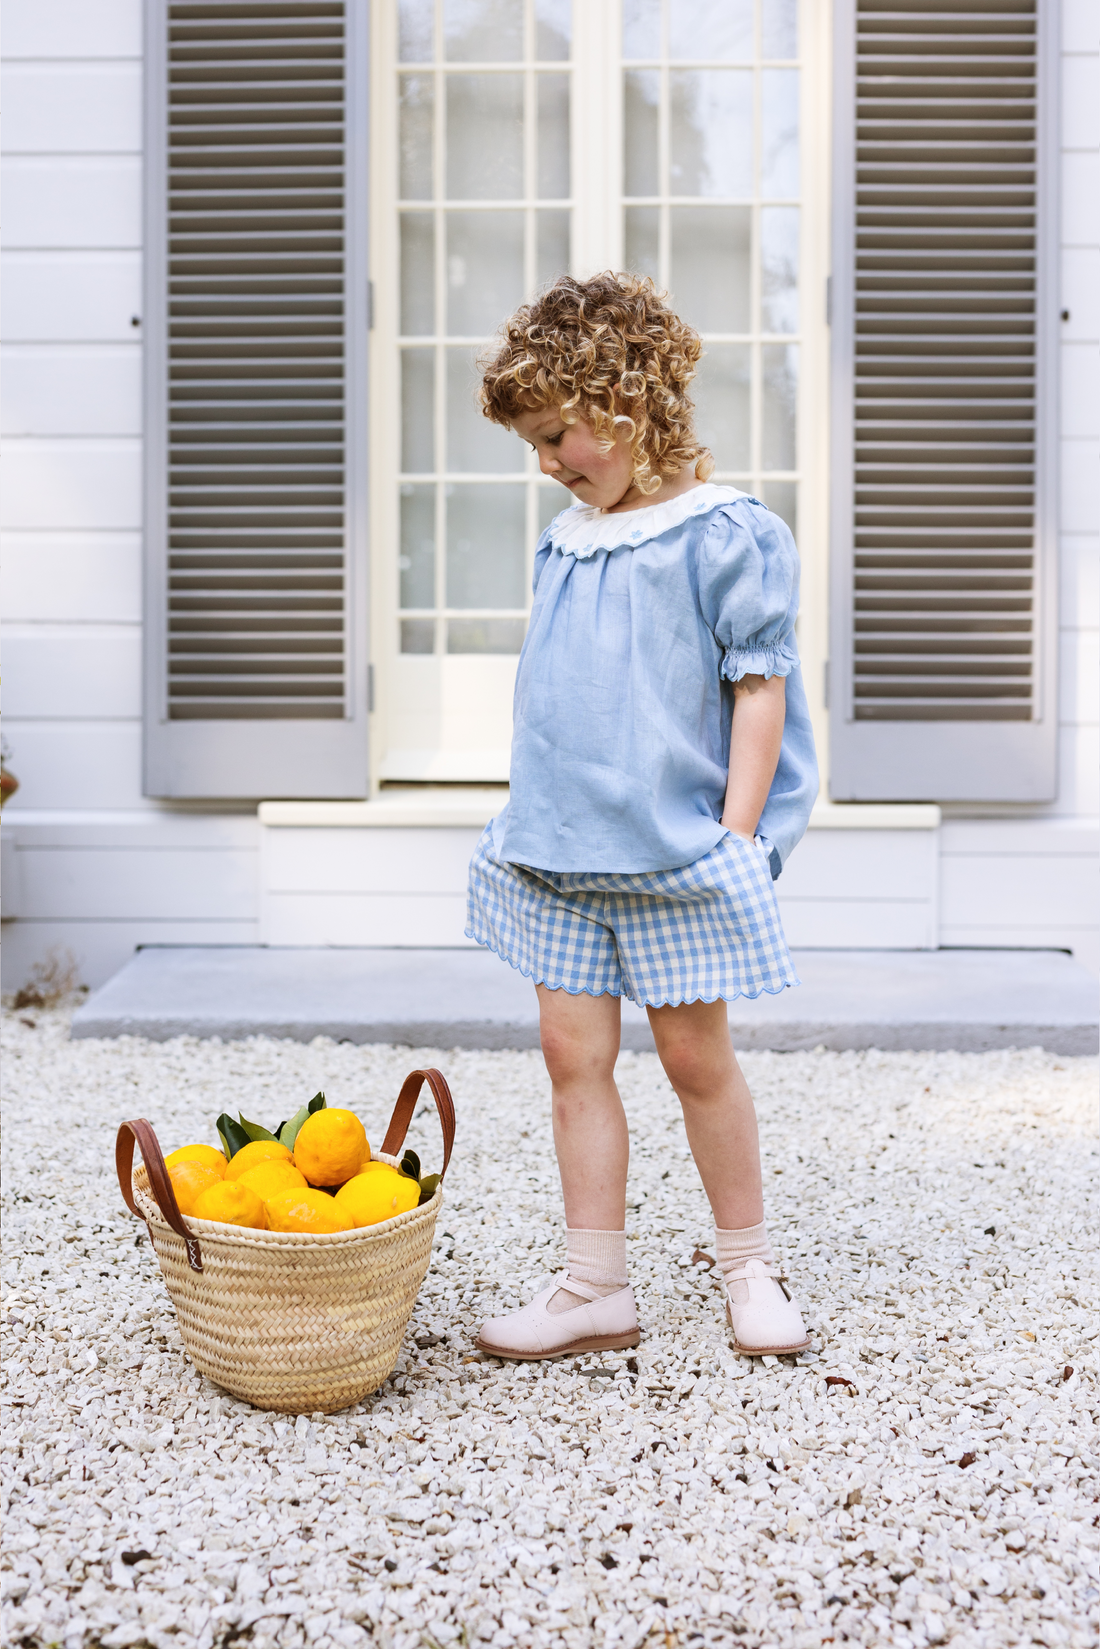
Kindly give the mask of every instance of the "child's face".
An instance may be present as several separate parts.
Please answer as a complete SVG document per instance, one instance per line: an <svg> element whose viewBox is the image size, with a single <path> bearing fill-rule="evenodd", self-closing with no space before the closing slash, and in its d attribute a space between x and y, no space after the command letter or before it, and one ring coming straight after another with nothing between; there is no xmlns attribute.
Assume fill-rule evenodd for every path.
<svg viewBox="0 0 1100 1649"><path fill-rule="evenodd" d="M563 423L559 407L523 411L515 417L512 426L518 435L532 446L538 457L542 473L560 482L584 504L606 509L620 502L632 486L633 469L628 439L620 436L611 451L604 451L593 429L583 418L572 424Z"/></svg>

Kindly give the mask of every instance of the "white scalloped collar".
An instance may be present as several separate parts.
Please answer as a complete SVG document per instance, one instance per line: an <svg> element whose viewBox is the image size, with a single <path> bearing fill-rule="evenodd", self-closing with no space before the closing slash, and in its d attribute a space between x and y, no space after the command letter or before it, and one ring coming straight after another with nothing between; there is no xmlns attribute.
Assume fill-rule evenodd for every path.
<svg viewBox="0 0 1100 1649"><path fill-rule="evenodd" d="M633 547L666 532L692 517L707 513L720 505L750 496L732 487L710 483L705 483L669 500L629 511L609 514L594 506L573 505L554 519L550 528L552 546L579 559L587 559L600 550L610 550L626 545Z"/></svg>

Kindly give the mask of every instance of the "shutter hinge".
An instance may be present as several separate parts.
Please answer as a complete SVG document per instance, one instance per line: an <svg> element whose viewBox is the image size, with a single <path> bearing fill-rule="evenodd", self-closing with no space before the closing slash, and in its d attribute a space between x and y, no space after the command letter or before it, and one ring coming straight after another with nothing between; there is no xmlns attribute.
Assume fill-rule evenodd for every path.
<svg viewBox="0 0 1100 1649"><path fill-rule="evenodd" d="M368 713L373 713L375 708L375 689L374 685L375 675L373 663L368 664L367 679L367 705Z"/></svg>
<svg viewBox="0 0 1100 1649"><path fill-rule="evenodd" d="M825 286L825 317L826 325L832 325L832 292L833 284L832 275L826 277Z"/></svg>
<svg viewBox="0 0 1100 1649"><path fill-rule="evenodd" d="M374 281L367 280L367 320L368 330L373 330L374 326Z"/></svg>
<svg viewBox="0 0 1100 1649"><path fill-rule="evenodd" d="M823 665L823 690L824 708L827 710L830 706L830 661L826 660Z"/></svg>

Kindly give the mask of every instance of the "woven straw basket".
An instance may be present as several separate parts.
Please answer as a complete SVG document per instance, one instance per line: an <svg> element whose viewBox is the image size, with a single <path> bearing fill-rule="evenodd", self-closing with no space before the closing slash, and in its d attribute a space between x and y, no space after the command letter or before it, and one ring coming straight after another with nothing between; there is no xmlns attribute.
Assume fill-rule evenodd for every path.
<svg viewBox="0 0 1100 1649"><path fill-rule="evenodd" d="M181 1216L154 1131L146 1120L136 1119L120 1125L115 1161L123 1196L131 1211L145 1220L178 1320L185 1347L196 1368L230 1393L260 1408L292 1414L339 1411L379 1388L392 1371L428 1263L442 1195L441 1186L427 1203L373 1226L349 1232L316 1235L257 1231ZM435 1099L444 1138L443 1179L454 1139L454 1109L447 1083L438 1070L412 1071L402 1086L378 1159L396 1165L423 1082L427 1082ZM145 1166L133 1169L134 1142L140 1147Z"/></svg>

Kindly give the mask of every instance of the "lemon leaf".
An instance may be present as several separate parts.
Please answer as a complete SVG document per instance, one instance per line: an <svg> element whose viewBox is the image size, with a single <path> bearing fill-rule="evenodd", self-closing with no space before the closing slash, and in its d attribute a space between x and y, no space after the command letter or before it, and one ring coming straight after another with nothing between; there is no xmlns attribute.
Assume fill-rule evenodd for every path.
<svg viewBox="0 0 1100 1649"><path fill-rule="evenodd" d="M311 1115L322 1109L327 1108L327 1102L323 1091L316 1094L308 1103L307 1109L307 1113Z"/></svg>
<svg viewBox="0 0 1100 1649"><path fill-rule="evenodd" d="M431 1174L422 1177L419 1182L420 1186L420 1194L418 1203L419 1207L432 1199L439 1185L441 1176L437 1174Z"/></svg>
<svg viewBox="0 0 1100 1649"><path fill-rule="evenodd" d="M227 1159L231 1159L240 1150L251 1141L240 1124L224 1112L217 1118L216 1128L223 1143Z"/></svg>
<svg viewBox="0 0 1100 1649"><path fill-rule="evenodd" d="M404 1152L399 1164L399 1172L409 1177L419 1181L420 1175L420 1161L418 1155L410 1149Z"/></svg>
<svg viewBox="0 0 1100 1649"><path fill-rule="evenodd" d="M303 1107L281 1126L278 1135L279 1142L293 1152L297 1135L310 1113L307 1105Z"/></svg>
<svg viewBox="0 0 1100 1649"><path fill-rule="evenodd" d="M239 1113L240 1125L251 1141L277 1141L277 1136L261 1126L251 1122L244 1118L243 1114Z"/></svg>

